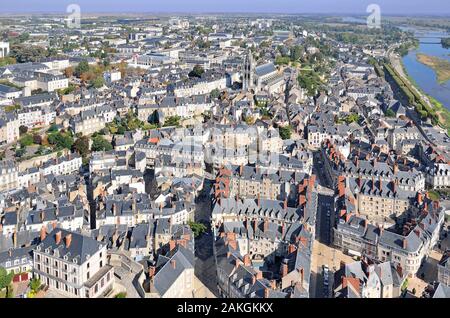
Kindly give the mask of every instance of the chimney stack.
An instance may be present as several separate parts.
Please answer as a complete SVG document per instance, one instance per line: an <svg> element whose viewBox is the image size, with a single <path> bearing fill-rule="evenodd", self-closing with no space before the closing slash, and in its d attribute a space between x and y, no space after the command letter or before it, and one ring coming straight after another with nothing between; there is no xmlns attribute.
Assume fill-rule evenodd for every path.
<svg viewBox="0 0 450 318"><path fill-rule="evenodd" d="M40 241L43 242L41 241L45 240L47 234L46 231L45 226L42 226L40 233Z"/></svg>
<svg viewBox="0 0 450 318"><path fill-rule="evenodd" d="M422 195L422 193L419 192L417 196L417 201L420 206L422 203L422 198L423 200Z"/></svg>
<svg viewBox="0 0 450 318"><path fill-rule="evenodd" d="M68 234L65 239L66 243L66 248L69 248L71 244L72 238L72 234Z"/></svg>
<svg viewBox="0 0 450 318"><path fill-rule="evenodd" d="M304 278L304 270L302 267L300 270L301 281L300 281L302 286L303 286Z"/></svg>
<svg viewBox="0 0 450 318"><path fill-rule="evenodd" d="M407 241L405 237L403 240L403 249L407 249Z"/></svg>
<svg viewBox="0 0 450 318"><path fill-rule="evenodd" d="M288 266L287 262L283 262L281 266L281 277L285 277L288 273Z"/></svg>
<svg viewBox="0 0 450 318"><path fill-rule="evenodd" d="M172 259L170 262L170 264L171 264L173 269L176 269L176 260Z"/></svg>
<svg viewBox="0 0 450 318"><path fill-rule="evenodd" d="M285 198L283 203L283 207L285 211L287 210L287 206L288 206L287 202L287 198Z"/></svg>
<svg viewBox="0 0 450 318"><path fill-rule="evenodd" d="M155 275L156 271L156 267L152 265L150 266L149 266L148 270L149 278L152 279Z"/></svg>
<svg viewBox="0 0 450 318"><path fill-rule="evenodd" d="M243 259L244 263L244 266L251 266L251 262L249 254L246 254Z"/></svg>
<svg viewBox="0 0 450 318"><path fill-rule="evenodd" d="M59 231L55 234L55 238L56 244L59 244L61 240L61 237L62 233L63 232Z"/></svg>
<svg viewBox="0 0 450 318"><path fill-rule="evenodd" d="M291 254L295 252L296 250L296 248L294 244L289 244L288 249L288 254Z"/></svg>
<svg viewBox="0 0 450 318"><path fill-rule="evenodd" d="M262 271L257 271L256 275L256 279L258 280L263 279L263 275Z"/></svg>
<svg viewBox="0 0 450 318"><path fill-rule="evenodd" d="M175 249L176 245L175 239L174 241L173 239L169 241L169 250L172 251Z"/></svg>

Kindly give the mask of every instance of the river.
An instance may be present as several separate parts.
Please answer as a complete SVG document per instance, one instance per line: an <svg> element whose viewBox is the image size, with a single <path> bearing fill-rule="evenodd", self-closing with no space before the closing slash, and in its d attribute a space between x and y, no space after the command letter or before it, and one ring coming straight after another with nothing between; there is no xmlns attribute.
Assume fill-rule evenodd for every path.
<svg viewBox="0 0 450 318"><path fill-rule="evenodd" d="M413 31L420 42L418 49L410 51L403 59L403 63L408 74L412 78L422 91L444 104L445 107L450 110L450 80L440 85L437 80L436 74L433 69L417 61L416 53L421 53L450 61L450 49L446 49L441 46L441 37L449 37L446 33L438 30L426 29L419 29L407 27L402 27L403 30Z"/></svg>

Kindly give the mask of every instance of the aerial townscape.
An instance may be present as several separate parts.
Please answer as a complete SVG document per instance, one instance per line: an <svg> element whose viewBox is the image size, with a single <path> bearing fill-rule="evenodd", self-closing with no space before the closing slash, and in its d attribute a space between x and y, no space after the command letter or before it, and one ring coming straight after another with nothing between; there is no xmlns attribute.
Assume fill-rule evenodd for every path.
<svg viewBox="0 0 450 318"><path fill-rule="evenodd" d="M449 18L382 17L381 25L372 25L366 16L279 14L168 14L82 13L80 17L65 13L65 6L61 14L0 14L0 298L450 298L450 81ZM417 73L426 72L425 85ZM445 52L432 54L426 47ZM435 92L428 87L445 87Z"/></svg>

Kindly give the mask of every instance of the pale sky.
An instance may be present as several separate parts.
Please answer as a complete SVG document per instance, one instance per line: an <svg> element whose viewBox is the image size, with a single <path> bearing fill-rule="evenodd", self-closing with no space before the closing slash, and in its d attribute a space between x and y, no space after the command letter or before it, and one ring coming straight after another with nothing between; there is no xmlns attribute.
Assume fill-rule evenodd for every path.
<svg viewBox="0 0 450 318"><path fill-rule="evenodd" d="M444 0L341 0L128 0L124 1L120 0L21 0L13 1L1 0L0 13L25 13L40 12L64 13L68 4L74 3L80 5L82 12L107 12L116 13L135 12L149 13L178 12L192 13L213 12L229 12L276 13L293 13L356 14L365 14L367 6L372 3L378 4L381 8L382 14L399 14L406 15L411 14L428 15L450 15L450 0Z"/></svg>

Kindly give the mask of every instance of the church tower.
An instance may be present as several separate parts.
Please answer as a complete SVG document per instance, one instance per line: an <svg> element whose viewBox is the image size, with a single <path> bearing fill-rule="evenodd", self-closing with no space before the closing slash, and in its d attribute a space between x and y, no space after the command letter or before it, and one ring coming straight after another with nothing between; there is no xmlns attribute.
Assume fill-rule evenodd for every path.
<svg viewBox="0 0 450 318"><path fill-rule="evenodd" d="M244 64L243 79L243 90L246 91L250 89L254 88L254 73L255 69L254 62L252 54L253 53L249 50L247 53Z"/></svg>

